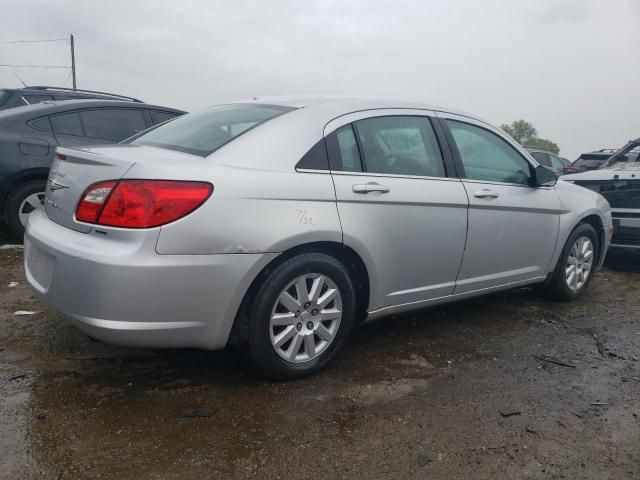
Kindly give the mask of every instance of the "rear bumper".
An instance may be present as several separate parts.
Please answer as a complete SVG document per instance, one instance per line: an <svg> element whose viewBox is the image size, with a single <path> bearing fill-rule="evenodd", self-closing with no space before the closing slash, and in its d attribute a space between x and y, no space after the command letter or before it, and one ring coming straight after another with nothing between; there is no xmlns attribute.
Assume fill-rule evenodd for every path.
<svg viewBox="0 0 640 480"><path fill-rule="evenodd" d="M226 344L238 307L253 278L277 254L158 255L155 250L159 229L141 232L113 231L113 236L76 232L50 221L42 211L30 215L25 238L25 270L28 281L41 298L86 333L102 341L120 345L157 348L192 347L211 349L222 348Z"/></svg>

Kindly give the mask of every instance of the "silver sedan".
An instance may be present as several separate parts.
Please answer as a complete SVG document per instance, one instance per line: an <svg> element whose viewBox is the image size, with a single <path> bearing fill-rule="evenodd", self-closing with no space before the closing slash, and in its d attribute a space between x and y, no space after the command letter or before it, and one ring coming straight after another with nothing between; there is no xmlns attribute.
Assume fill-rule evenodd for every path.
<svg viewBox="0 0 640 480"><path fill-rule="evenodd" d="M292 378L318 371L334 358L356 323L528 284L540 284L554 297L568 301L584 294L594 271L601 267L611 235L610 207L604 198L595 192L560 181L507 135L480 119L453 110L410 103L324 97L320 98L275 98L220 105L170 121L119 145L59 149L48 180L44 211L30 214L25 239L25 268L30 285L47 302L92 337L116 344L151 347L196 347L216 350L231 342L241 346L258 369L271 378Z"/></svg>

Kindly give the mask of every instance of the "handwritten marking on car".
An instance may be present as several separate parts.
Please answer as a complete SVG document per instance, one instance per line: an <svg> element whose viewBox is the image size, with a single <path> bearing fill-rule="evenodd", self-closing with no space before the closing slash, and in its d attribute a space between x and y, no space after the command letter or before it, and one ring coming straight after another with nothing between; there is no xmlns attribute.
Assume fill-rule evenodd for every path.
<svg viewBox="0 0 640 480"><path fill-rule="evenodd" d="M312 218L308 213L306 210L303 210L297 209L297 214L298 222L299 224L308 225L315 225Z"/></svg>

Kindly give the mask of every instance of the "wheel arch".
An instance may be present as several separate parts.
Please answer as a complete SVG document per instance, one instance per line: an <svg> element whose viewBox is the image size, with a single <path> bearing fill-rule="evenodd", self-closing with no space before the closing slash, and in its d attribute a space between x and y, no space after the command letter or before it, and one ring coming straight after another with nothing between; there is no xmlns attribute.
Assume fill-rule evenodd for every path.
<svg viewBox="0 0 640 480"><path fill-rule="evenodd" d="M229 338L228 343L233 344L241 344L247 335L248 300L253 297L266 277L272 270L291 258L300 254L314 252L327 254L339 260L346 268L353 282L356 293L356 322L362 322L366 317L369 302L371 286L369 272L363 259L353 248L341 243L329 241L319 241L301 244L286 250L269 262L255 277L244 295L236 314Z"/></svg>
<svg viewBox="0 0 640 480"><path fill-rule="evenodd" d="M589 213L581 218L572 229L570 233L574 231L580 224L589 224L595 229L598 242L597 260L595 264L599 267L606 251L605 231L604 229L605 225L600 215L596 213Z"/></svg>
<svg viewBox="0 0 640 480"><path fill-rule="evenodd" d="M30 181L37 180L46 180L49 173L49 167L36 167L23 170L8 177L0 185L0 214L4 215L5 204L10 194L19 186Z"/></svg>

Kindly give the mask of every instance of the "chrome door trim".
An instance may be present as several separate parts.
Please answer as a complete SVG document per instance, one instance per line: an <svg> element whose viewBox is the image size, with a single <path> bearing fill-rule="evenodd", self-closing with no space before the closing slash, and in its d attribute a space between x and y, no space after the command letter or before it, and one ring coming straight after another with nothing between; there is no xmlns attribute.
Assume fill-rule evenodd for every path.
<svg viewBox="0 0 640 480"><path fill-rule="evenodd" d="M436 112L434 110L422 109L400 108L387 108L385 109L374 109L354 112L337 117L331 120L325 125L323 134L325 138L339 128L355 121L370 118L389 116L400 116L427 117L437 118Z"/></svg>
<svg viewBox="0 0 640 480"><path fill-rule="evenodd" d="M435 113L437 117L443 120L448 119L477 126L496 134L514 148L517 152L521 154L526 161L535 168L537 166L541 166L529 153L526 149L519 144L504 132L483 121L461 115L440 111L436 111ZM497 183L504 184L506 183L494 182ZM515 184L519 186L523 184ZM536 188L534 187L528 186L531 188Z"/></svg>
<svg viewBox="0 0 640 480"><path fill-rule="evenodd" d="M369 177L392 178L424 179L425 180L451 181L458 182L463 180L459 178L445 177L422 176L410 175L378 173L359 172L343 171L337 171L313 169L306 169L296 168L296 172L303 173L325 174L340 175L360 176Z"/></svg>
<svg viewBox="0 0 640 480"><path fill-rule="evenodd" d="M453 302L458 300L477 296L495 291L506 290L521 286L543 282L548 277L544 276L533 278L515 282L485 288L431 299L388 306L380 307L376 309L368 311L365 322L373 321L380 318L393 314L397 314L421 308Z"/></svg>

